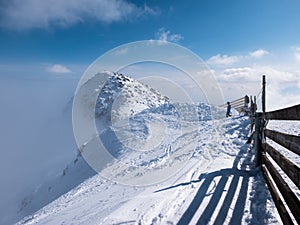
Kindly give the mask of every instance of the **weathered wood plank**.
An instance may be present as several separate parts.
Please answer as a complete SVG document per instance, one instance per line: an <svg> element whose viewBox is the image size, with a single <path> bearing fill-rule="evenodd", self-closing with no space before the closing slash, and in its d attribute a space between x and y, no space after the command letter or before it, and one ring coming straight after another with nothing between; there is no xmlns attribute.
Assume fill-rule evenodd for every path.
<svg viewBox="0 0 300 225"><path fill-rule="evenodd" d="M231 104L232 109L233 108L238 107L244 107L244 103L242 101L241 103Z"/></svg>
<svg viewBox="0 0 300 225"><path fill-rule="evenodd" d="M292 225L294 224L290 216L285 207L283 202L280 197L274 185L269 176L268 171L265 165L262 165L262 169L264 176L264 177L269 188L269 190L272 196L272 198L275 204L280 216L282 220L283 224L288 225Z"/></svg>
<svg viewBox="0 0 300 225"><path fill-rule="evenodd" d="M237 103L238 104L243 103L244 105L244 97L231 101L230 102L231 106L235 105ZM227 103L223 104L218 107L227 107Z"/></svg>
<svg viewBox="0 0 300 225"><path fill-rule="evenodd" d="M240 102L244 102L244 99L246 98L243 97L232 101L231 102L231 103Z"/></svg>
<svg viewBox="0 0 300 225"><path fill-rule="evenodd" d="M266 156L264 152L262 155L262 159L263 163L264 163L277 186L284 199L291 211L291 212L298 223L300 224L300 209L299 204L300 206L300 202L299 200L295 194L284 180L282 177Z"/></svg>
<svg viewBox="0 0 300 225"><path fill-rule="evenodd" d="M260 165L261 165L261 161L262 145L262 137L261 132L262 122L263 122L261 118L258 113L258 115L259 116L255 117L255 150L256 148L255 161L256 167Z"/></svg>
<svg viewBox="0 0 300 225"><path fill-rule="evenodd" d="M300 136L291 135L283 133L276 131L265 129L265 135L274 141L286 148L299 155L300 155Z"/></svg>
<svg viewBox="0 0 300 225"><path fill-rule="evenodd" d="M300 190L300 168L292 162L279 152L267 143L263 143L262 146L264 150L264 151L268 152L268 153L273 159L288 176Z"/></svg>
<svg viewBox="0 0 300 225"><path fill-rule="evenodd" d="M300 120L300 104L287 108L278 110L264 113L263 115L264 119L273 120Z"/></svg>
<svg viewBox="0 0 300 225"><path fill-rule="evenodd" d="M241 99L241 100L229 102L233 105L234 104L239 104L244 103L244 99Z"/></svg>

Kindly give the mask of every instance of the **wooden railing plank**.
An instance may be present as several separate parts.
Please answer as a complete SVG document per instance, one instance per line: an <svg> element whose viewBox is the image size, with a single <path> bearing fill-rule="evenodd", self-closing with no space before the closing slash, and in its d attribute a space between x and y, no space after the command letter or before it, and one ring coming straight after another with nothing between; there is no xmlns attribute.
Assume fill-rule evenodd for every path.
<svg viewBox="0 0 300 225"><path fill-rule="evenodd" d="M300 104L287 108L278 110L264 113L263 115L264 119L271 120L300 120Z"/></svg>
<svg viewBox="0 0 300 225"><path fill-rule="evenodd" d="M292 162L279 152L267 143L263 143L262 145L263 149L267 152L280 167L288 176L294 183L299 189L300 187L300 168Z"/></svg>
<svg viewBox="0 0 300 225"><path fill-rule="evenodd" d="M244 103L242 102L243 103L235 104L231 104L231 107L235 108L236 107L244 107Z"/></svg>
<svg viewBox="0 0 300 225"><path fill-rule="evenodd" d="M294 224L291 218L291 214L293 214L296 221L300 225L300 203L298 198L288 185L275 166L274 160L295 185L300 189L300 168L274 148L267 143L261 143L266 140L261 140L260 137L268 137L280 145L300 156L300 137L266 129L262 129L255 127L256 136L256 150L257 152L256 159L262 170L267 184L275 204L277 208L283 223L286 224ZM300 104L291 107L269 112L265 112L265 88L266 86L265 75L263 75L262 104L262 113L257 113L256 117L263 120L300 120ZM287 206L282 202L283 198L291 211L287 211ZM273 160L269 161L271 157ZM268 153L269 157L265 154ZM281 196L280 198L279 192Z"/></svg>
<svg viewBox="0 0 300 225"><path fill-rule="evenodd" d="M282 220L283 224L288 225L292 225L294 224L290 216L285 207L283 202L279 196L279 195L274 185L269 176L268 171L265 165L262 165L262 169L264 177L269 188L273 200L275 204L279 214Z"/></svg>
<svg viewBox="0 0 300 225"><path fill-rule="evenodd" d="M243 103L245 98L243 97L232 101L230 102L233 103L243 101Z"/></svg>
<svg viewBox="0 0 300 225"><path fill-rule="evenodd" d="M239 104L243 103L244 106L244 97L231 101L230 102L231 106L236 105L234 104ZM227 103L223 104L218 107L226 107L227 105Z"/></svg>
<svg viewBox="0 0 300 225"><path fill-rule="evenodd" d="M276 169L272 164L268 158L267 158L265 153L263 153L262 156L262 160L265 165L267 168L275 183L292 213L297 222L300 224L300 209L299 204L300 206L300 202L299 200L295 194L284 180L277 170Z"/></svg>
<svg viewBox="0 0 300 225"><path fill-rule="evenodd" d="M265 135L274 141L286 148L299 155L300 155L300 136L291 135L267 129L265 129Z"/></svg>

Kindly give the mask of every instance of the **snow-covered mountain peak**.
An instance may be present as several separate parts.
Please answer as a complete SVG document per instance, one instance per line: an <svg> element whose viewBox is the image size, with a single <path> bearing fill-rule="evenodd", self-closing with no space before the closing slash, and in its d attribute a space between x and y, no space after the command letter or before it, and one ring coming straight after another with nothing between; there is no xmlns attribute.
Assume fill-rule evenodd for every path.
<svg viewBox="0 0 300 225"><path fill-rule="evenodd" d="M97 94L96 102L94 106L95 123L97 128L97 133L81 147L81 152L88 157L92 153L86 153L86 149L90 149L91 143L97 139L101 142L100 151L102 154L97 161L94 157L86 159L91 161L92 167L105 177L124 184L137 185L147 185L159 182L168 178L186 164L187 159L193 154L194 149L192 146L182 157L178 157L180 150L176 147L182 140L177 139L181 136L183 131L189 130L196 133L200 121L208 121L214 119L212 112L217 110L207 104L201 103L173 103L168 97L164 96L158 91L131 78L121 74L104 72L97 74L84 84L83 90L87 93ZM91 152L99 152L99 149L90 151ZM104 154L107 160L103 162ZM98 162L102 162L100 167Z"/></svg>
<svg viewBox="0 0 300 225"><path fill-rule="evenodd" d="M96 117L100 117L110 112L112 118L106 118L109 120L116 120L125 119L138 113L144 110L160 106L160 105L169 103L168 97L164 96L158 91L148 86L143 84L137 80L131 78L122 74L114 73L107 73L107 79L102 89L94 89L99 92L99 93L95 108ZM103 75L103 74L99 74L96 76Z"/></svg>

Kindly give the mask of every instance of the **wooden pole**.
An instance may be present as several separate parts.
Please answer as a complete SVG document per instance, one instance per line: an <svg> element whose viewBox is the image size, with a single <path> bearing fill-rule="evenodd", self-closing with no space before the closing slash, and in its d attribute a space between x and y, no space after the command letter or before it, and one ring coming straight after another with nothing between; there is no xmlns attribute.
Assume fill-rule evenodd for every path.
<svg viewBox="0 0 300 225"><path fill-rule="evenodd" d="M261 161L262 147L261 128L262 126L261 121L262 114L260 113L256 113L255 118L255 147L256 151L255 160L256 167L261 166Z"/></svg>
<svg viewBox="0 0 300 225"><path fill-rule="evenodd" d="M262 92L262 112L265 113L266 109L266 75L263 75L262 78L262 87L263 85L262 89L263 87Z"/></svg>

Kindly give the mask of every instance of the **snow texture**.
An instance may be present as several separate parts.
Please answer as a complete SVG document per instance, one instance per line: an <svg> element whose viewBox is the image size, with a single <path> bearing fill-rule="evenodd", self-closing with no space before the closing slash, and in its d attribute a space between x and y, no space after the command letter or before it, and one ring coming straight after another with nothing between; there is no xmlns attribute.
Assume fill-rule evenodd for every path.
<svg viewBox="0 0 300 225"><path fill-rule="evenodd" d="M26 199L19 210L29 212L40 207L38 211L23 218L16 224L155 224L282 224L265 183L261 171L255 168L253 144L246 144L250 129L250 121L248 117L236 115L231 118L224 118L226 112L222 109L202 103L194 104L173 103L157 91L129 77L119 74L107 73L108 80L100 91L94 83L92 91L99 92L95 114L99 137L115 160L103 168L103 173L95 174L79 154L62 172L42 185ZM102 174L110 174L109 179ZM157 179L157 175L162 175L161 179ZM88 82L95 82L92 77Z"/></svg>

